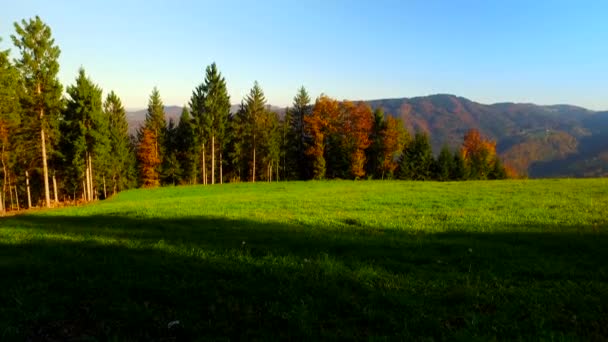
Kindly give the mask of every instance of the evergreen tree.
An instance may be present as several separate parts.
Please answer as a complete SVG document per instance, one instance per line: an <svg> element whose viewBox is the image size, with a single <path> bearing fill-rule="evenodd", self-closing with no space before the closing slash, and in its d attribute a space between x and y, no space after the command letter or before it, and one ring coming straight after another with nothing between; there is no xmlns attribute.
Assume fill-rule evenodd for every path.
<svg viewBox="0 0 608 342"><path fill-rule="evenodd" d="M131 176L133 172L135 157L132 150L128 129L128 124L125 110L119 97L112 91L107 96L104 105L104 112L109 121L109 130L110 150L108 170L110 187L113 194L133 186L133 180Z"/></svg>
<svg viewBox="0 0 608 342"><path fill-rule="evenodd" d="M468 170L465 162L460 151L455 151L453 158L452 169L450 172L450 179L458 181L467 180L469 176L468 175Z"/></svg>
<svg viewBox="0 0 608 342"><path fill-rule="evenodd" d="M162 174L163 183L174 185L181 183L182 173L182 169L180 161L178 159L178 144L177 127L171 117L164 133L165 139L165 144L164 148L165 152L165 157L163 161Z"/></svg>
<svg viewBox="0 0 608 342"><path fill-rule="evenodd" d="M498 156L495 156L491 170L488 177L490 179L498 180L503 179L507 179L507 171L502 162Z"/></svg>
<svg viewBox="0 0 608 342"><path fill-rule="evenodd" d="M245 99L245 115L244 119L245 133L251 154L250 171L252 183L256 181L256 171L259 161L256 155L258 146L260 142L260 134L262 133L260 130L261 122L265 117L267 113L266 106L266 100L263 91L256 80L253 87Z"/></svg>
<svg viewBox="0 0 608 342"><path fill-rule="evenodd" d="M415 136L413 141L405 146L399 163L399 178L407 180L431 180L431 169L433 162L433 156L428 136L426 133L418 132Z"/></svg>
<svg viewBox="0 0 608 342"><path fill-rule="evenodd" d="M451 172L454 168L453 164L454 164L453 156L448 146L444 145L441 150L437 158L434 169L434 179L441 181L446 181L450 180L451 176Z"/></svg>
<svg viewBox="0 0 608 342"><path fill-rule="evenodd" d="M203 87L203 99L204 97L203 116L204 130L211 143L211 183L215 184L216 159L215 154L216 150L216 146L219 146L220 158L220 170L222 170L221 166L222 162L222 151L226 144L225 139L225 133L227 121L230 114L230 99L228 95L225 79L219 72L215 63L213 63L206 68L206 75ZM220 184L224 181L220 177Z"/></svg>
<svg viewBox="0 0 608 342"><path fill-rule="evenodd" d="M230 168L229 172L231 181L241 181L247 179L247 163L249 154L247 153L246 142L248 138L247 135L247 116L245 103L242 100L238 111L229 117L227 135L229 143L227 148Z"/></svg>
<svg viewBox="0 0 608 342"><path fill-rule="evenodd" d="M207 184L207 182L205 152L205 146L207 142L207 131L208 133L207 125L209 121L205 108L206 97L205 84L203 83L196 87L192 94L191 99L189 104L190 108L190 113L192 117L192 124L194 135L194 142L196 147L197 163L200 163L198 173L201 177L202 184Z"/></svg>
<svg viewBox="0 0 608 342"><path fill-rule="evenodd" d="M382 134L386 127L385 115L382 108L377 108L373 113L372 129L370 136L371 143L369 147L366 151L367 159L367 168L366 166L367 173L375 178L382 178L382 166L384 158L383 151L383 134Z"/></svg>
<svg viewBox="0 0 608 342"><path fill-rule="evenodd" d="M68 99L66 109L63 116L61 130L63 134L62 149L66 164L64 176L71 180L68 192L77 193L79 188L83 190L85 199L89 201L96 197L96 190L95 183L100 184L94 180L98 173L93 170L100 171L103 178L108 167L107 162L109 155L109 120L102 110L102 90L97 86L86 76L85 71L81 67L75 84L67 88Z"/></svg>
<svg viewBox="0 0 608 342"><path fill-rule="evenodd" d="M2 190L0 193L0 212L4 212L6 208L7 191L9 191L9 184L10 172L13 162L16 157L14 152L15 136L14 132L18 129L20 121L20 110L19 95L18 91L19 87L19 76L17 71L11 63L9 59L9 50L4 51L0 50L0 158L2 167L0 180L2 183Z"/></svg>
<svg viewBox="0 0 608 342"><path fill-rule="evenodd" d="M138 151L138 156L143 156L148 164L144 166L140 166L140 170L144 171L142 178L144 186L155 186L159 184L160 175L162 174L162 165L164 154L164 145L166 126L164 107L158 90L155 86L149 99L146 117L142 128L138 131L139 145L145 142L146 146L139 146ZM153 165L155 174L152 174L151 165ZM148 155L153 152L153 156ZM144 137L144 133L148 133ZM140 158L140 162L144 161Z"/></svg>
<svg viewBox="0 0 608 342"><path fill-rule="evenodd" d="M62 87L57 78L59 67L58 59L61 51L55 44L54 40L51 36L51 30L37 15L34 19L25 20L14 24L16 33L11 37L20 54L20 58L16 60L16 66L20 72L23 84L22 105L24 116L28 117L27 124L40 134L40 150L44 188L45 202L47 208L51 206L49 186L49 173L47 159L47 148L52 150L52 145L56 143L58 137L52 136L52 132L57 132L58 118L61 108L61 101ZM52 141L47 143L47 138Z"/></svg>
<svg viewBox="0 0 608 342"><path fill-rule="evenodd" d="M311 114L312 109L311 100L304 86L301 86L293 100L293 108L289 111L290 117L288 122L290 123L290 133L288 146L291 146L287 158L295 161L295 167L288 172L294 175L296 179L310 179L311 176L309 172L308 161L306 154L306 150L309 143L309 138L306 134L305 129L305 118Z"/></svg>
<svg viewBox="0 0 608 342"><path fill-rule="evenodd" d="M196 160L196 147L193 127L192 124L192 119L188 110L184 105L176 131L176 141L177 159L180 161L182 174L181 182L187 184L195 184L196 182L197 169Z"/></svg>

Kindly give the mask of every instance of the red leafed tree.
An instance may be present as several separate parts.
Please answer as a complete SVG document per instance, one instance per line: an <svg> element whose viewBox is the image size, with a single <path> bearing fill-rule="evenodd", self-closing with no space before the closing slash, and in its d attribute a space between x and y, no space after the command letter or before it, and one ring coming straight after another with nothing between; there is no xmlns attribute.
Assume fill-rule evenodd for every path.
<svg viewBox="0 0 608 342"><path fill-rule="evenodd" d="M373 116L371 108L366 104L359 101L356 105L348 101L342 102L342 109L344 123L343 126L344 141L346 145L345 148L349 151L351 164L350 166L352 175L356 178L360 178L365 176L365 165L366 161L365 150L370 146L371 142L370 135L372 131L373 121Z"/></svg>
<svg viewBox="0 0 608 342"><path fill-rule="evenodd" d="M401 121L391 116L387 116L384 126L381 132L382 151L383 159L381 167L383 179L385 175L392 175L398 166L397 156L403 149L407 136Z"/></svg>
<svg viewBox="0 0 608 342"><path fill-rule="evenodd" d="M137 153L140 165L142 180L142 185L145 187L154 187L160 184L159 180L158 167L161 163L156 150L157 142L157 137L154 131L146 128L142 129L142 137L139 144Z"/></svg>
<svg viewBox="0 0 608 342"><path fill-rule="evenodd" d="M311 138L311 142L305 153L312 159L313 171L313 179L321 179L325 178L326 164L324 156L325 148L325 139L331 122L335 121L339 114L339 102L324 95L321 95L316 101L312 114L304 117L305 129L305 133Z"/></svg>

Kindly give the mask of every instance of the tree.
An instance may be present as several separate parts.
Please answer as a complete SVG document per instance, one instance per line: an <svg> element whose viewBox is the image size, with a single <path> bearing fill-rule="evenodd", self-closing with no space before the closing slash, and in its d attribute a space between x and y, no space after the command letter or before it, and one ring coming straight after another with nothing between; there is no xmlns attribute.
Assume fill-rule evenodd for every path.
<svg viewBox="0 0 608 342"><path fill-rule="evenodd" d="M47 160L47 133L53 130L57 125L61 104L62 87L57 78L59 67L58 59L60 54L60 50L51 36L51 29L37 16L33 19L25 20L14 24L17 35L11 35L14 44L19 50L21 57L14 62L20 72L23 85L22 108L31 120L31 122L40 134L40 153L42 157L43 178L46 207L51 207L49 187L49 176Z"/></svg>
<svg viewBox="0 0 608 342"><path fill-rule="evenodd" d="M0 193L0 212L4 212L6 207L6 195L10 177L9 172L11 168L11 160L16 157L14 151L15 135L13 133L18 129L20 121L20 110L19 95L18 91L19 87L19 76L17 70L11 63L9 59L9 50L4 51L0 50L0 159L2 166L2 190Z"/></svg>
<svg viewBox="0 0 608 342"><path fill-rule="evenodd" d="M75 84L66 88L69 98L63 115L61 129L63 137L62 143L68 177L72 180L72 191L76 191L77 187L84 181L84 189L85 199L91 202L95 197L95 192L94 169L106 171L106 161L109 156L109 126L109 122L102 110L102 90L87 77L85 71L81 67Z"/></svg>
<svg viewBox="0 0 608 342"><path fill-rule="evenodd" d="M461 148L461 153L469 171L469 179L488 179L496 159L496 143L493 141L482 137L479 131L475 129L471 129L464 135L463 144Z"/></svg>
<svg viewBox="0 0 608 342"><path fill-rule="evenodd" d="M376 108L373 113L372 129L370 135L371 144L366 151L367 157L367 173L375 177L379 178L382 176L383 152L383 141L382 132L385 128L386 121L384 112L382 108Z"/></svg>
<svg viewBox="0 0 608 342"><path fill-rule="evenodd" d="M392 178L394 173L398 166L397 160L407 141L409 139L401 120L393 118L392 116L387 116L380 132L381 150L381 163L380 168L382 180L386 177Z"/></svg>
<svg viewBox="0 0 608 342"><path fill-rule="evenodd" d="M143 187L155 187L160 185L158 168L162 161L159 159L157 150L158 138L155 131L149 128L145 127L140 132L140 139L138 147L138 155L142 185Z"/></svg>
<svg viewBox="0 0 608 342"><path fill-rule="evenodd" d="M455 151L453 157L452 168L450 172L450 179L458 181L467 180L468 178L468 170L465 162L460 151Z"/></svg>
<svg viewBox="0 0 608 342"><path fill-rule="evenodd" d="M326 136L329 132L329 126L330 120L339 116L339 102L322 94L316 101L311 115L304 117L305 129L305 134L311 138L311 140L306 150L306 155L311 158L312 170L312 179L325 179L326 169L325 150Z"/></svg>
<svg viewBox="0 0 608 342"><path fill-rule="evenodd" d="M225 79L219 72L215 63L212 64L206 68L206 75L204 83L202 86L203 94L203 116L204 130L209 138L211 136L211 183L215 185L215 172L216 168L215 160L216 142L219 141L220 151L220 170L222 170L221 166L222 162L222 152L225 145L225 131L228 118L230 111L230 99L228 95ZM220 177L220 183L223 182L221 175Z"/></svg>
<svg viewBox="0 0 608 342"><path fill-rule="evenodd" d="M195 184L196 182L197 169L196 162L196 146L194 132L192 124L192 118L188 109L184 105L176 131L176 141L177 159L180 161L182 173L182 182L189 184Z"/></svg>
<svg viewBox="0 0 608 342"><path fill-rule="evenodd" d="M451 172L454 168L454 161L453 156L448 146L449 145L444 145L441 150L437 158L434 169L434 179L441 181L446 181L450 180L451 176Z"/></svg>
<svg viewBox="0 0 608 342"><path fill-rule="evenodd" d="M163 159L162 176L163 183L175 185L181 183L182 169L180 161L178 159L178 144L177 127L171 117L164 133L165 139L165 144L164 148L165 152L165 158Z"/></svg>
<svg viewBox="0 0 608 342"><path fill-rule="evenodd" d="M256 80L253 87L245 99L245 107L244 117L245 133L248 138L248 141L252 155L251 168L252 182L255 182L256 178L256 170L257 166L256 151L259 142L260 128L261 122L267 111L266 108L266 100L263 91Z"/></svg>
<svg viewBox="0 0 608 342"><path fill-rule="evenodd" d="M289 121L290 125L289 146L292 146L288 158L296 160L295 174L297 179L307 179L311 176L307 173L308 168L306 155L307 141L307 137L305 129L305 118L311 114L311 100L304 86L301 86L293 100L293 108L289 111L290 117Z"/></svg>
<svg viewBox="0 0 608 342"><path fill-rule="evenodd" d="M344 137L343 142L346 151L349 155L349 165L351 176L357 179L361 178L365 176L365 170L366 158L365 151L371 144L370 136L372 132L373 116L371 108L363 102L358 102L357 104L353 104L347 101L342 102L344 123L342 127Z"/></svg>
<svg viewBox="0 0 608 342"><path fill-rule="evenodd" d="M110 156L109 163L110 185L114 194L119 191L129 188L132 184L131 174L134 166L133 162L135 158L132 151L128 129L128 124L125 110L119 98L112 90L107 96L103 106L105 115L108 117L109 123Z"/></svg>
<svg viewBox="0 0 608 342"><path fill-rule="evenodd" d="M158 89L155 87L150 96L145 120L143 126L138 133L139 142L138 155L140 163L144 163L147 165L140 165L141 174L143 186L156 186L159 181L164 153L164 134L166 127L164 108ZM151 165L155 167L153 175L150 169ZM153 157L148 154L153 152ZM143 134L147 131L147 135ZM142 156L145 160L141 160Z"/></svg>
<svg viewBox="0 0 608 342"><path fill-rule="evenodd" d="M417 132L413 141L405 146L399 163L399 178L407 180L431 180L431 169L433 162L433 157L428 135L422 132Z"/></svg>

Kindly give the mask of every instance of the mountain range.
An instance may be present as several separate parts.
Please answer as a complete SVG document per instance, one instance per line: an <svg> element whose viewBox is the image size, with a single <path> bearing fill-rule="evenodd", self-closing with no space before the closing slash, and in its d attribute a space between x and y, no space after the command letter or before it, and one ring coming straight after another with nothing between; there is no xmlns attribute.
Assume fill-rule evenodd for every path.
<svg viewBox="0 0 608 342"><path fill-rule="evenodd" d="M533 178L546 177L595 177L608 176L608 111L594 111L571 105L551 105L547 106L524 103L511 103L481 104L462 97L445 94L438 94L421 97L386 99L366 101L372 108L383 108L386 113L401 119L409 132L424 131L429 133L433 149L436 154L445 143L453 149L459 148L465 132L472 128L478 128L481 133L497 142L497 150L505 162L521 173ZM132 132L144 121L146 110L128 112L127 116ZM165 108L167 119L178 121L182 108L177 106L169 106ZM284 114L284 108L272 106L273 110ZM239 106L232 106L232 112L236 111Z"/></svg>

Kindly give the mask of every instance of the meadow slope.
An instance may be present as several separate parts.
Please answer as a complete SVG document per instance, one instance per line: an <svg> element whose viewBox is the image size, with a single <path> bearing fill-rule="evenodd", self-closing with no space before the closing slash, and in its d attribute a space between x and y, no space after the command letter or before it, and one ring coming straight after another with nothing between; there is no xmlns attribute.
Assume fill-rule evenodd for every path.
<svg viewBox="0 0 608 342"><path fill-rule="evenodd" d="M55 209L0 219L0 340L181 340L424 339L557 339L608 340L608 179L557 180L462 182L355 182L349 181L234 184L131 190L104 201L80 207ZM177 320L181 323L168 330L167 323Z"/></svg>

